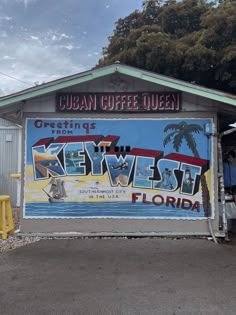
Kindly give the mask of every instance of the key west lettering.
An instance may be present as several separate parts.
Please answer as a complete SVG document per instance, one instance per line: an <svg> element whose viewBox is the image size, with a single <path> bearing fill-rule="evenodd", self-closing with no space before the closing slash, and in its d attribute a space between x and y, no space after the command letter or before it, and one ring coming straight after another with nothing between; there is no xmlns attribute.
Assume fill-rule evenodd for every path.
<svg viewBox="0 0 236 315"><path fill-rule="evenodd" d="M96 93L98 94L90 93L92 94L84 93L58 94L56 97L56 111L61 112L89 112L93 111L104 112L138 112L142 111L153 112L176 112L180 111L180 95L177 93L145 93Z"/></svg>
<svg viewBox="0 0 236 315"><path fill-rule="evenodd" d="M40 139L32 148L33 164L35 172L35 180L40 180L49 178L49 176L56 177L61 177L70 175L77 176L86 176L91 172L92 176L101 176L108 172L111 187L116 187L118 186L127 187L131 182L133 187L155 189L172 192L180 188L180 194L185 194L194 195L199 189L199 176L205 173L209 169L209 164L207 160L196 158L190 158L187 156L173 153L163 157L163 152L136 148L132 150L127 154L115 153L114 148L120 136L106 136L96 135L94 136L69 136L59 137L55 139L51 138ZM184 187L183 180L186 176L190 166L195 168L192 174L192 187L191 191L186 191ZM71 152L76 151L78 156L76 170L71 173L68 161L69 160L68 147ZM148 175L142 183L138 183L137 179L140 173L139 165L145 162ZM162 196L156 194L151 201L157 206L165 201ZM171 186L166 181L166 186L162 184L169 169L174 170L171 176ZM98 147L105 143L109 148L108 152L101 147L101 155L94 158ZM117 179L117 172L121 174L123 169L126 169L127 175L126 180ZM186 207L186 202L191 202L187 200L183 200L178 199L179 207ZM141 193L132 193L132 202L135 203ZM176 200L168 196L165 203L172 205ZM142 198L142 203L150 203L146 199L145 193ZM199 212L199 202L195 202L194 206ZM162 165L166 165L163 173L161 170L163 169Z"/></svg>

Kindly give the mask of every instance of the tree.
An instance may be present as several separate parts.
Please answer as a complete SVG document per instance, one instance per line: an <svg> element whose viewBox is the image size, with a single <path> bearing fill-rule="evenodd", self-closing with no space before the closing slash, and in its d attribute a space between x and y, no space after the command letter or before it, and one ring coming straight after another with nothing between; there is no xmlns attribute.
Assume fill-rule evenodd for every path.
<svg viewBox="0 0 236 315"><path fill-rule="evenodd" d="M196 124L187 124L187 123L183 121L178 124L169 124L164 128L164 132L166 132L170 131L170 132L165 138L163 142L164 146L170 142L172 141L173 145L173 148L177 151L175 152L179 152L180 149L184 139L185 141L186 139L186 143L193 153L194 157L199 158L200 158L199 154L197 150L197 144L194 138L193 134L196 133L198 134L203 131L202 127L200 125ZM210 197L205 175L201 175L202 197L203 206L204 212L206 217L210 217L211 213L210 204Z"/></svg>
<svg viewBox="0 0 236 315"><path fill-rule="evenodd" d="M116 28L114 31L114 36L117 37L127 37L130 33L131 30L134 29L141 27L143 24L141 13L137 10L135 10L135 11L126 17L122 19L120 19L114 24L116 24Z"/></svg>
<svg viewBox="0 0 236 315"><path fill-rule="evenodd" d="M143 2L143 12L136 10L124 19L119 19L113 34L109 39L109 43L103 52L103 58L99 61L98 66L110 64L118 60L122 63L149 70L165 75L192 82L211 88L222 90L228 92L235 93L236 81L236 1L224 1L217 5L206 0L184 0L180 1L170 0L166 1L156 0L147 0Z"/></svg>
<svg viewBox="0 0 236 315"><path fill-rule="evenodd" d="M142 13L145 26L146 25L150 25L157 24L159 21L159 14L161 11L162 0L145 0L142 5L143 7L143 11Z"/></svg>
<svg viewBox="0 0 236 315"><path fill-rule="evenodd" d="M215 62L213 63L214 69L214 88L220 89L234 93L235 93L236 81L236 2L224 1L220 6L213 10L207 12L202 18L202 26L204 30L200 41L202 45L214 51L215 55Z"/></svg>
<svg viewBox="0 0 236 315"><path fill-rule="evenodd" d="M185 0L181 2L173 2L169 5L165 6L159 16L162 27L165 32L172 34L177 37L181 37L187 34L197 31L201 29L201 18L204 13L208 10L209 6L205 1L193 0Z"/></svg>

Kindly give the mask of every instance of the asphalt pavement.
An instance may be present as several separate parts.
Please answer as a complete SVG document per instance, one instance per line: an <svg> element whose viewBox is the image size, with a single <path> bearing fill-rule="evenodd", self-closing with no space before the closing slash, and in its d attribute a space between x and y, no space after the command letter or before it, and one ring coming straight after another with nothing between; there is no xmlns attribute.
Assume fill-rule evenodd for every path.
<svg viewBox="0 0 236 315"><path fill-rule="evenodd" d="M0 314L5 315L11 314L24 315L68 315L72 314L79 315L129 315L138 314L142 315L163 314L173 315L208 314L223 314L232 315L236 313L236 240L218 245L208 239L178 239L148 238L130 239L122 238L120 239L58 239L44 240L4 253L0 254Z"/></svg>

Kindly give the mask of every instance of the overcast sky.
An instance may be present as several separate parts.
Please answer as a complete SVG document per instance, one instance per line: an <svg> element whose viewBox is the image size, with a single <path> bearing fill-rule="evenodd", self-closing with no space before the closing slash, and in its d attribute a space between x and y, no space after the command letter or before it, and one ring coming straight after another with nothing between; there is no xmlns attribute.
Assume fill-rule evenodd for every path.
<svg viewBox="0 0 236 315"><path fill-rule="evenodd" d="M1 96L25 89L38 83L46 82L90 69L95 66L102 54L102 48L108 45L108 36L112 35L116 22L119 18L123 18L131 13L136 9L141 10L143 0L0 0L0 96ZM4 74L14 77L29 84L22 83L6 76Z"/></svg>

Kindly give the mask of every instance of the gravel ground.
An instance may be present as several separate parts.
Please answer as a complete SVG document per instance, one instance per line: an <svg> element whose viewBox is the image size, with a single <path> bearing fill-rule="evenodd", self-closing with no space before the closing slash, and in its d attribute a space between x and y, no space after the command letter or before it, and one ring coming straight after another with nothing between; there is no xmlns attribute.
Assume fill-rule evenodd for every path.
<svg viewBox="0 0 236 315"><path fill-rule="evenodd" d="M10 250L16 249L16 248L27 245L40 240L40 238L38 237L30 237L14 236L10 236L10 234L6 240L2 240L1 235L0 236L0 253L6 252ZM20 226L20 209L18 208L13 208L12 210L14 223L15 231L19 230Z"/></svg>

